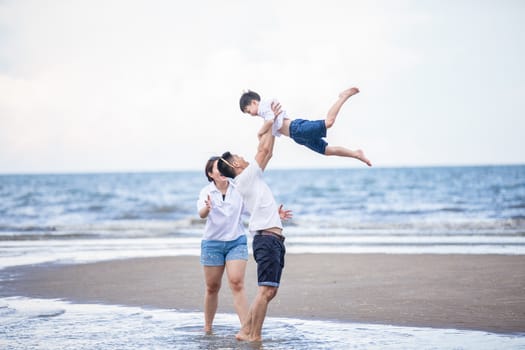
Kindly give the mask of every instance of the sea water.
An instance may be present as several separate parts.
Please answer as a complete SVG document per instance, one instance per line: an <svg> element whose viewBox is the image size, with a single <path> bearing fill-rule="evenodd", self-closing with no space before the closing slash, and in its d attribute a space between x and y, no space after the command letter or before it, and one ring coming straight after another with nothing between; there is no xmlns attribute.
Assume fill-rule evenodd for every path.
<svg viewBox="0 0 525 350"><path fill-rule="evenodd" d="M13 297L0 299L0 349L107 349L128 349L132 350L153 349L206 349L210 350L229 349L302 349L306 350L319 349L341 350L354 349L401 349L405 350L442 349L471 349L475 350L494 349L525 349L525 334L497 334L478 331L426 328L304 320L288 318L267 318L263 330L264 343L238 342L234 336L239 327L236 314L217 314L213 335L202 332L202 313L184 313L171 310L91 304L74 304L56 300L47 300Z"/></svg>
<svg viewBox="0 0 525 350"><path fill-rule="evenodd" d="M294 218L284 224L288 253L400 253L525 254L525 166L481 166L476 167L390 168L300 170L268 170L264 176L273 191L277 201L293 211ZM196 202L200 189L208 183L202 172L87 174L0 175L0 267L47 262L65 262L70 263L134 257L182 255L198 255L204 222L197 215Z"/></svg>
<svg viewBox="0 0 525 350"><path fill-rule="evenodd" d="M397 168L301 170L269 170L264 174L278 201L294 211L294 219L284 224L288 253L395 253L525 254L525 166L488 166L481 167ZM136 257L198 255L204 222L198 218L196 204L199 191L207 182L202 172L149 173L0 175L0 267L42 263L77 263ZM174 310L148 309L110 305L75 304L57 300L41 300L15 296L0 299L0 349L321 349L525 349L525 334L498 334L475 331L404 327L279 318L267 318L263 330L264 343L260 346L236 341L233 336L238 331L238 320L234 314L217 314L214 335L205 335L202 331L202 313L187 313Z"/></svg>

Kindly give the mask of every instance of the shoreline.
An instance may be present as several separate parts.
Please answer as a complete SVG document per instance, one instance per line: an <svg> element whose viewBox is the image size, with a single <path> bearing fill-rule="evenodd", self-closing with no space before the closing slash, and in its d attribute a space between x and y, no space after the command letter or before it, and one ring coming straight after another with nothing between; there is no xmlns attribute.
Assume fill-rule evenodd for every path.
<svg viewBox="0 0 525 350"><path fill-rule="evenodd" d="M404 326L477 330L498 333L525 333L525 255L399 254L288 254L278 294L270 304L267 316ZM12 267L0 270L0 274L12 277L1 282L0 297L19 296L64 300L79 303L98 303L203 312L204 283L202 269L197 256L177 256L173 257L137 258L70 265L53 264ZM249 302L253 301L256 291L256 266L251 255L247 266L245 285ZM229 285L224 275L219 300L218 313L234 313Z"/></svg>

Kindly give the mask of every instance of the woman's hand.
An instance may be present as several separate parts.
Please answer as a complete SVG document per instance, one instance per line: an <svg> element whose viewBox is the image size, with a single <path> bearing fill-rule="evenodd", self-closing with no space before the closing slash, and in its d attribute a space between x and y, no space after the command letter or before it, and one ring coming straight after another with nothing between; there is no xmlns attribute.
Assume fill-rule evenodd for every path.
<svg viewBox="0 0 525 350"><path fill-rule="evenodd" d="M199 216L203 219L207 217L210 212L212 207L212 203L210 195L208 194L207 198L205 201L205 206L200 209L199 212Z"/></svg>
<svg viewBox="0 0 525 350"><path fill-rule="evenodd" d="M208 193L207 199L205 201L206 206L208 210L211 210L212 206L211 198L209 194Z"/></svg>

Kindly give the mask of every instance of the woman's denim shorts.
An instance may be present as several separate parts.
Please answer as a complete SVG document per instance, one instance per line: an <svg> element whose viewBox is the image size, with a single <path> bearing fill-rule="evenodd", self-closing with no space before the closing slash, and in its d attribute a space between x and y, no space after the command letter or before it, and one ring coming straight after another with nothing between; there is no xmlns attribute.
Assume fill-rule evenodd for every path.
<svg viewBox="0 0 525 350"><path fill-rule="evenodd" d="M248 260L247 238L245 234L233 241L203 240L201 242L201 254L200 261L203 266L224 266L226 261L233 260Z"/></svg>

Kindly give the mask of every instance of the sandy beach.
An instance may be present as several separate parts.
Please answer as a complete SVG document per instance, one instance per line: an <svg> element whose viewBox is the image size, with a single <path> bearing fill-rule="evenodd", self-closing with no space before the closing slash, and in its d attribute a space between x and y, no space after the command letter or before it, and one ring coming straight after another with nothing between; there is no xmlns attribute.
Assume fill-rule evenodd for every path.
<svg viewBox="0 0 525 350"><path fill-rule="evenodd" d="M350 254L289 254L286 258L286 265L279 294L270 305L268 316L277 316L410 326L480 330L503 333L525 332L525 256L487 255L424 255ZM77 302L101 303L173 309L184 311L201 311L204 287L202 270L197 257L167 257L120 260L76 265L46 265L26 266L6 269L1 272L15 277L2 282L1 296L23 296L45 298L57 298ZM256 291L255 262L250 258L247 269L246 287L250 302ZM223 279L219 312L234 313L227 280Z"/></svg>

